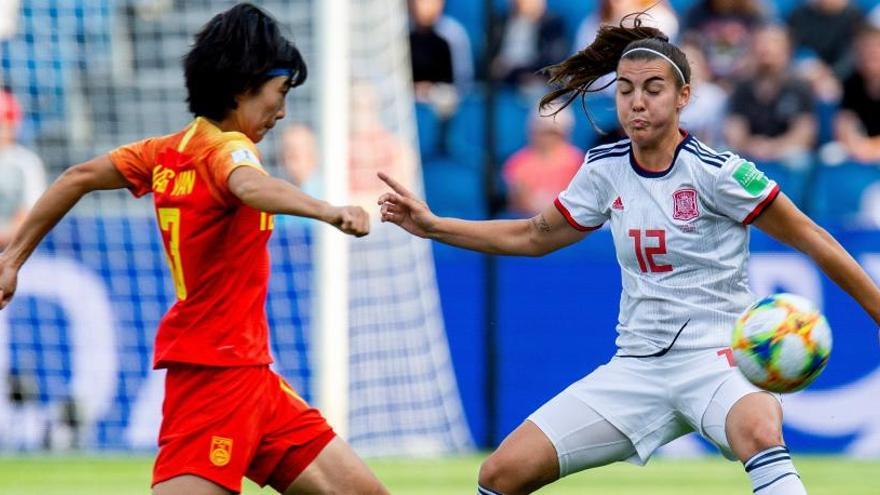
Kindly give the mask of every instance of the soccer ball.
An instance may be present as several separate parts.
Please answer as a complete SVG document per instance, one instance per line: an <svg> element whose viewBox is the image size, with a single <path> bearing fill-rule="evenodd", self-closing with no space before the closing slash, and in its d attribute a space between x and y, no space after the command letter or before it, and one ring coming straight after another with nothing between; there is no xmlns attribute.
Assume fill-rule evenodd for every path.
<svg viewBox="0 0 880 495"><path fill-rule="evenodd" d="M760 388L779 393L793 392L802 389L811 383L823 370L828 360L832 344L831 331L824 316L805 298L790 294L776 294L755 302L739 317L733 331L731 347L735 363L746 378Z"/></svg>

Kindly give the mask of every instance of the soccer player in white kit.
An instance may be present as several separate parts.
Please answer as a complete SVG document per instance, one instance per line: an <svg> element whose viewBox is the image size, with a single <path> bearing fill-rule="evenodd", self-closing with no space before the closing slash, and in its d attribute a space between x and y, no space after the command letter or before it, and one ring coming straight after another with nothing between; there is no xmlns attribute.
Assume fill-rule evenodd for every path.
<svg viewBox="0 0 880 495"><path fill-rule="evenodd" d="M486 253L540 256L578 241L607 222L610 226L623 279L616 356L548 401L510 434L480 468L478 494L527 494L568 474L625 459L643 465L657 448L693 430L719 447L728 458L741 460L758 495L806 494L781 435L782 409L778 397L753 386L734 369L728 343L737 316L754 300L747 283L749 223L810 256L823 271L862 305L880 324L880 291L860 267L830 235L798 210L771 179L734 153L717 153L679 128L679 116L690 95L690 70L685 55L658 30L639 26L638 17L633 27L603 27L592 45L550 69L551 81L559 86L541 100L542 108L561 98L567 104L591 89L591 84L606 73L617 72L616 104L619 120L629 139L591 149L567 189L544 211L532 219L473 222L434 216L428 207L390 177L379 175L394 190L379 197L383 221L393 222L415 235Z"/></svg>

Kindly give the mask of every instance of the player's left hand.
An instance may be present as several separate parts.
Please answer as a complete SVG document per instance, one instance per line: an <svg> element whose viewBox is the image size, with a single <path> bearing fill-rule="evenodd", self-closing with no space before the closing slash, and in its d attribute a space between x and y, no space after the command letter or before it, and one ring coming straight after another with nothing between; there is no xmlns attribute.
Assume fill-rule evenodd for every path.
<svg viewBox="0 0 880 495"><path fill-rule="evenodd" d="M16 289L17 283L17 279L18 269L6 258L0 255L0 310L6 307L12 299Z"/></svg>
<svg viewBox="0 0 880 495"><path fill-rule="evenodd" d="M337 208L334 219L331 223L344 233L358 237L362 237L368 234L370 230L370 223L369 214L362 208L358 206L346 206Z"/></svg>

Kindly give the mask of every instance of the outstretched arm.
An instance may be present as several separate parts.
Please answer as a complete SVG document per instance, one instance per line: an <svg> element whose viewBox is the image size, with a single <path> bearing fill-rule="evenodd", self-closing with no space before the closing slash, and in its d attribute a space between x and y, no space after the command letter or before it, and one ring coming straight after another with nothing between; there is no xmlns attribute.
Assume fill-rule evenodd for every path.
<svg viewBox="0 0 880 495"><path fill-rule="evenodd" d="M379 173L379 177L394 191L382 195L378 202L381 207L382 222L389 221L417 236L484 253L506 255L541 256L574 243L584 238L588 234L571 227L561 213L552 205L531 219L475 221L438 217L432 213L426 204L389 176Z"/></svg>
<svg viewBox="0 0 880 495"><path fill-rule="evenodd" d="M10 301L15 291L18 271L45 236L82 197L89 192L96 190L118 189L128 187L129 183L116 168L106 154L90 161L69 168L50 186L35 204L0 257L0 309L4 308Z"/></svg>
<svg viewBox="0 0 880 495"><path fill-rule="evenodd" d="M800 211L785 195L780 193L776 200L753 222L757 227L774 238L810 256L826 275L858 302L875 321L880 325L880 290L860 266L832 236Z"/></svg>
<svg viewBox="0 0 880 495"><path fill-rule="evenodd" d="M239 167L230 174L228 184L230 191L246 205L264 212L305 217L319 220L334 226L345 233L361 237L369 233L369 215L362 208L354 206L337 207L308 195L289 182L268 176L250 167Z"/></svg>

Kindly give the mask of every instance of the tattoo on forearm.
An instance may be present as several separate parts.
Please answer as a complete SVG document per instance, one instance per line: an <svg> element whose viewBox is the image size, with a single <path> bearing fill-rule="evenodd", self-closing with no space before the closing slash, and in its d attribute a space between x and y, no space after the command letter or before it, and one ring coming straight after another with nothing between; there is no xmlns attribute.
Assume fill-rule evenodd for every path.
<svg viewBox="0 0 880 495"><path fill-rule="evenodd" d="M543 214L541 214L537 217L533 217L531 220L536 229L543 233L550 232L551 228L549 224Z"/></svg>

